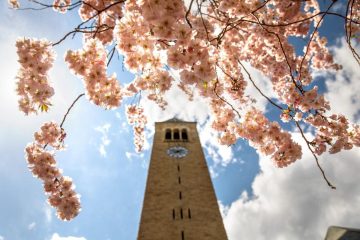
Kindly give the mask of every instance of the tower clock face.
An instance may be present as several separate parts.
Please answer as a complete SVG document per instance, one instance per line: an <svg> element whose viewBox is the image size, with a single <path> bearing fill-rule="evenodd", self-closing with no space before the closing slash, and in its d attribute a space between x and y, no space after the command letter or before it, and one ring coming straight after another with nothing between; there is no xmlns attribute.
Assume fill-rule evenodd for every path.
<svg viewBox="0 0 360 240"><path fill-rule="evenodd" d="M184 147L178 146L174 146L176 147L171 147L167 149L167 154L171 157L177 158L181 158L185 157L188 153L188 150Z"/></svg>

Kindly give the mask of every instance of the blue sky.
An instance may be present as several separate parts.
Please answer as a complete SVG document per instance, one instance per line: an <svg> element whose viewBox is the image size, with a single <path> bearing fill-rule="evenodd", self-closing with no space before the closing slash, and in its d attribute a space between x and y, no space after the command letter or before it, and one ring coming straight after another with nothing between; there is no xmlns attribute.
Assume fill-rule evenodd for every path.
<svg viewBox="0 0 360 240"><path fill-rule="evenodd" d="M51 10L38 12L9 10L5 1L0 4L0 59L2 75L0 82L0 146L2 154L0 160L0 240L37 239L45 240L72 239L135 239L139 223L153 131L153 122L166 120L176 115L185 120L196 120L213 180L229 239L318 239L323 237L329 224L360 228L360 196L359 176L360 168L360 151L357 149L332 156L324 155L320 160L330 179L339 188L335 191L330 190L323 181L313 159L304 147L304 158L284 170L275 168L268 159L259 155L243 140L230 147L218 145L214 133L210 131L207 105L196 96L194 102L188 102L185 96L176 89L169 91L169 107L164 113L150 103L144 103L150 116L146 151L136 155L132 141L132 129L125 123L124 104L117 110L107 111L93 105L84 98L77 103L65 124L67 149L56 154L59 167L63 169L64 174L73 178L77 192L81 195L82 211L77 218L69 222L63 222L57 219L54 210L47 205L41 182L28 171L23 149L33 138L33 134L43 122L52 120L60 121L67 108L76 97L84 91L81 80L70 74L63 60L65 48L78 49L81 45L81 39L68 40L56 47L57 61L50 75L55 88L54 105L49 113L26 117L18 111L14 77L18 68L16 52L14 44L18 36L45 38L55 41L76 25L77 16L64 16ZM335 112L344 114L357 123L360 106L360 67L352 60L340 35L341 25L334 23L332 17L322 33L332 37L331 44L336 60L345 66L338 74L318 73L321 77L320 82ZM116 72L121 83L130 82L132 75L121 70L121 61L116 61L109 67L109 73ZM255 78L267 94L273 94L265 77L253 70ZM266 102L259 98L258 107L267 110L269 116L274 116L274 112L266 107ZM293 137L300 141L299 133L293 131ZM249 89L249 94L255 94L254 89Z"/></svg>

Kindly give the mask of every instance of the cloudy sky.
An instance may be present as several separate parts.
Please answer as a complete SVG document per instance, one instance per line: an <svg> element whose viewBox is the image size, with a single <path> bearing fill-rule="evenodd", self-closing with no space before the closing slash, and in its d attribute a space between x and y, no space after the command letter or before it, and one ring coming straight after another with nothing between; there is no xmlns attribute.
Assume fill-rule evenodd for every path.
<svg viewBox="0 0 360 240"><path fill-rule="evenodd" d="M244 140L230 147L219 146L209 126L208 108L198 97L191 103L176 88L167 93L171 100L165 113L150 103L144 102L150 117L146 150L140 154L135 153L132 141L132 130L126 123L123 106L113 111L106 111L91 104L84 98L77 103L65 124L67 150L56 154L59 167L63 169L65 175L72 177L81 196L82 210L77 218L67 223L57 220L54 210L47 205L41 182L28 171L23 149L32 139L42 122L51 120L60 121L67 108L76 97L84 91L81 81L69 72L63 60L65 48L78 49L81 45L81 39L68 40L56 47L57 55L56 65L51 72L51 78L55 88L54 105L49 113L26 117L18 111L14 77L18 67L14 43L19 36L46 38L56 41L76 25L77 16L64 16L51 11L14 11L8 8L5 0L0 5L0 66L2 74L0 82L0 146L1 150L0 167L0 240L13 240L34 239L47 240L136 239L150 153L154 121L163 121L176 115L185 120L198 121L199 130L229 239L320 239L324 237L328 226L335 225L360 228L360 151L356 149L335 155L323 155L320 161L329 178L338 188L334 191L327 187L313 159L304 147L303 158L285 169L276 169L270 160L256 154ZM330 45L337 62L344 66L338 74L320 73L318 82L331 102L333 111L347 115L352 121L360 123L360 68L351 57L341 36L342 26L331 17L321 33L331 37ZM108 72L116 71L122 84L128 82L133 78L130 74L121 70L121 59L114 62ZM255 78L268 94L272 94L263 76L253 70ZM271 113L265 101L260 98L257 105ZM293 137L301 143L299 133L293 131ZM249 88L249 93L253 94L254 90Z"/></svg>

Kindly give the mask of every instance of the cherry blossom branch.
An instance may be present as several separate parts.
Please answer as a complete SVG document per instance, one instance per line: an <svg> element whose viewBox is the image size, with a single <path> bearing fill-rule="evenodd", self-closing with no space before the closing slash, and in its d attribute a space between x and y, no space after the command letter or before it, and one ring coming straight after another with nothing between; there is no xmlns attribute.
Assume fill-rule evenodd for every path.
<svg viewBox="0 0 360 240"><path fill-rule="evenodd" d="M63 117L63 118L60 125L59 125L61 129L67 117L70 112L70 111L78 100L83 96L85 95L85 93L81 93L83 94L77 95L79 96L75 99L67 110L67 111Z"/></svg>
<svg viewBox="0 0 360 240"><path fill-rule="evenodd" d="M279 43L281 50L285 58L285 60L289 69L289 74L294 85L299 91L303 96L304 92L301 82L297 83L293 75L293 70L290 63L287 55L283 46L283 44L279 35L275 32L269 30L262 25L259 19L256 15L252 14L253 17L257 20L261 27L263 29L267 32L274 35L277 39Z"/></svg>
<svg viewBox="0 0 360 240"><path fill-rule="evenodd" d="M353 47L351 43L352 29L352 23L353 23L352 19L353 5L355 0L351 0L353 1L349 1L347 7L346 12L346 16L348 16L349 14L349 10L350 8L350 22L347 17L345 20L345 27L346 41L350 50L351 51L353 56L359 65L360 65L360 57L359 55Z"/></svg>
<svg viewBox="0 0 360 240"><path fill-rule="evenodd" d="M316 163L318 167L321 172L324 179L330 188L335 189L337 188L333 185L331 183L327 178L323 169L322 168L316 155L312 148L311 149L310 143L305 136L303 131L300 125L297 121L295 121L296 125L300 132L307 145L308 148L312 154L316 161Z"/></svg>
<svg viewBox="0 0 360 240"><path fill-rule="evenodd" d="M185 19L188 24L190 27L191 29L192 27L192 25L189 19L188 18L189 13L190 14L192 6L194 0L191 0L190 5L189 3L189 7L185 15Z"/></svg>
<svg viewBox="0 0 360 240"><path fill-rule="evenodd" d="M246 73L249 79L252 83L253 85L263 97L267 99L270 103L282 111L283 109L282 107L277 104L264 94L261 90L255 83L250 74L243 64L238 60L238 62L242 67Z"/></svg>
<svg viewBox="0 0 360 240"><path fill-rule="evenodd" d="M70 112L70 111L78 100L83 96L86 94L84 93L81 94L75 99L67 110L67 111L63 117L63 118L60 125L58 126L62 129L63 129L62 127L67 117ZM50 143L46 143L45 145L44 143L43 149L45 149L48 145Z"/></svg>
<svg viewBox="0 0 360 240"><path fill-rule="evenodd" d="M251 12L253 14L261 9L267 5L270 0L265 0L264 3L257 8Z"/></svg>
<svg viewBox="0 0 360 240"><path fill-rule="evenodd" d="M306 57L309 51L310 47L310 45L322 21L327 14L327 13L335 3L337 1L333 1L329 6L325 12L321 17L314 29L311 35L307 45L306 47L306 51L303 57L302 58L299 68L299 74L298 81L301 81L302 67Z"/></svg>
<svg viewBox="0 0 360 240"><path fill-rule="evenodd" d="M302 19L287 23L282 23L270 24L263 21L262 20L261 25L268 27L275 27L273 28L281 27L285 27L301 23L305 22L314 18L320 15L325 15L323 14L329 15L333 15L344 19L345 20L351 21L351 22L356 24L360 24L360 22L358 21L356 21L338 13L334 12L324 12L322 11L308 17L302 18ZM242 22L247 22L249 23L260 24L256 21L255 21L248 19L241 19L231 23L232 24L238 24ZM218 21L222 21L215 17L208 14L205 15L215 19L217 19Z"/></svg>
<svg viewBox="0 0 360 240"><path fill-rule="evenodd" d="M237 114L240 119L241 117L241 116L238 110L236 110L232 104L227 101L226 100L226 99L222 97L218 94L216 90L217 86L218 82L219 84L219 80L217 77L216 80L215 85L213 90L216 96L222 101L231 107L232 110Z"/></svg>
<svg viewBox="0 0 360 240"><path fill-rule="evenodd" d="M199 11L203 26L205 30L208 42L209 40L210 42L208 29L203 18L203 13L202 15L201 6L202 8L201 4L199 4L198 0L196 0L197 5L198 9L198 11Z"/></svg>
<svg viewBox="0 0 360 240"><path fill-rule="evenodd" d="M108 59L107 65L108 67L114 55L116 48L116 42L115 44L107 55ZM110 54L110 58L109 56Z"/></svg>
<svg viewBox="0 0 360 240"><path fill-rule="evenodd" d="M233 81L233 84L235 82L236 84L237 81L238 80L233 77L228 73L217 63L216 62L216 66L227 76Z"/></svg>
<svg viewBox="0 0 360 240"><path fill-rule="evenodd" d="M97 13L90 17L86 20L83 22L82 22L76 27L72 31L68 32L65 36L55 43L52 45L54 46L59 44L72 34L75 34L79 32L86 33L97 33L104 32L110 29L113 29L113 27L108 26L105 24L103 24L99 26L93 27L89 27L98 29L102 27L106 26L108 27L99 31L94 31L84 32L83 29L89 28L87 27L81 27L84 25L89 22L89 21L94 19L100 15L103 12L118 4L122 4L125 0L120 0L122 1L117 1L99 10L94 7L90 4L86 2L81 2L84 4L90 7L96 11Z"/></svg>
<svg viewBox="0 0 360 240"><path fill-rule="evenodd" d="M243 17L233 22L229 22L230 18L229 18L225 21L217 17L210 14L204 13L202 13L203 15L216 20L225 24L227 29L225 30L227 31L222 31L221 34L224 35L224 33L231 30L235 28L235 29L239 30L238 27L241 23L245 22L273 28L284 27L290 26L296 24L302 23L312 19L320 15L322 15L326 13L328 15L333 15L339 17L356 24L360 24L360 22L347 17L335 12L322 12L322 11L310 16L302 19L287 23L283 23L271 24L265 23L263 20L261 23L257 21L249 20L251 19L246 19ZM231 27L227 28L229 26ZM254 13L256 12L251 12Z"/></svg>
<svg viewBox="0 0 360 240"><path fill-rule="evenodd" d="M33 0L29 0L29 2L34 2L34 3L39 5L43 7L39 8L28 7L24 8L19 8L16 10L32 10L39 11L50 8L65 8L70 11L80 6L83 1L78 1L74 3L66 5L62 5L50 4L46 4L39 1Z"/></svg>
<svg viewBox="0 0 360 240"><path fill-rule="evenodd" d="M84 29L92 28L90 27L80 28L76 28L73 30L64 35L61 39L54 43L52 43L52 46L55 46L59 44L65 40L68 37L73 34L73 36L77 33L95 33L93 34L104 32L110 30L108 29L113 29L113 27L110 27L105 24L103 25L95 27L97 28L97 30L85 30ZM98 30L101 26L103 26L107 27L101 30Z"/></svg>
<svg viewBox="0 0 360 240"><path fill-rule="evenodd" d="M241 118L241 116L238 110L235 109L234 106L225 99L218 94L216 89L219 81L218 78L219 77L217 77L214 87L213 91L214 91L215 94L220 100L224 102L231 107L233 111L235 111L239 118Z"/></svg>

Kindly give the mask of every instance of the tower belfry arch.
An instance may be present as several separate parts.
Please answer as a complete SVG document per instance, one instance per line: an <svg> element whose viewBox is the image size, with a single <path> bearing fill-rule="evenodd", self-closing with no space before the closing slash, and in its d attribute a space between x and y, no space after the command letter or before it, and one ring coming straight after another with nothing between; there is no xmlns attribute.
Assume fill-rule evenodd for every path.
<svg viewBox="0 0 360 240"><path fill-rule="evenodd" d="M196 128L196 122L185 122L175 117L164 122L159 122L155 123L155 131L147 180L142 212L137 240L226 240L227 238L210 176Z"/></svg>

